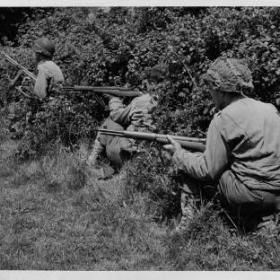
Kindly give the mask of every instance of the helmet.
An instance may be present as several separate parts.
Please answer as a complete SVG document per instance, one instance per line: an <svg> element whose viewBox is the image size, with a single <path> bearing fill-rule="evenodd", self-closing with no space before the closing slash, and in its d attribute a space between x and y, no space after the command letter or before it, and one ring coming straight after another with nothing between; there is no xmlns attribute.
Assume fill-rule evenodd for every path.
<svg viewBox="0 0 280 280"><path fill-rule="evenodd" d="M236 93L240 92L244 89L253 89L254 87L252 81L252 75L245 61L240 59L228 58L220 57L213 62L210 66L207 72L203 77L204 81L211 83L215 87L223 92L227 92Z"/></svg>
<svg viewBox="0 0 280 280"><path fill-rule="evenodd" d="M52 57L55 51L55 47L54 43L47 38L45 37L41 38L40 38L35 41L33 51L34 49L34 52L41 54L47 57Z"/></svg>

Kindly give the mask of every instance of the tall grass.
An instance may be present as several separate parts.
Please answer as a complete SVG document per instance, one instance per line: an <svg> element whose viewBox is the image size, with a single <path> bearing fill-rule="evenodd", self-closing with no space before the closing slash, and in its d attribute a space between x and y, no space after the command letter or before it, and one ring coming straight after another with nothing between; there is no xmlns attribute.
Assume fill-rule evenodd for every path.
<svg viewBox="0 0 280 280"><path fill-rule="evenodd" d="M151 196L148 189L138 189L127 183L126 169L109 181L98 181L85 167L84 160L86 151L83 146L79 151L72 153L58 146L53 153L36 160L20 163L15 161L14 153L16 148L16 143L9 140L1 144L0 177L0 269L41 270L278 270L280 265L279 236L269 237L262 235L246 235L232 230L211 203L201 206L196 217L186 231L179 233L173 232L167 223L158 219L158 212L153 211L155 197Z"/></svg>

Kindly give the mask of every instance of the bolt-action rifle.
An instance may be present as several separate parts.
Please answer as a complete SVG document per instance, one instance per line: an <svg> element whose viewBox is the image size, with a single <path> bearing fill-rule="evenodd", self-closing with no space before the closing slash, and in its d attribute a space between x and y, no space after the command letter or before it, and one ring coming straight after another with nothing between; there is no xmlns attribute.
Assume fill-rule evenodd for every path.
<svg viewBox="0 0 280 280"><path fill-rule="evenodd" d="M162 134L148 133L144 132L126 131L110 130L104 129L97 129L101 134L113 136L129 138L136 139L159 142L164 144L168 144L169 142L168 138L166 137L169 136L169 135ZM195 151L203 152L205 149L206 138L199 138L180 136L176 136L170 135L171 137L175 140L179 142L183 148Z"/></svg>
<svg viewBox="0 0 280 280"><path fill-rule="evenodd" d="M23 74L23 73L27 75L29 77L35 81L36 81L36 76L26 68L13 59L8 55L5 52L1 51L0 52L6 59L8 61L15 66L19 68L19 71L17 75L16 74L17 79L18 79L20 75L19 74L19 73Z"/></svg>
<svg viewBox="0 0 280 280"><path fill-rule="evenodd" d="M143 93L137 90L133 90L128 88L116 87L102 87L84 86L80 86L76 85L74 86L65 86L61 89L66 92L69 91L76 91L83 92L81 91L91 92L94 94L102 94L120 97L135 97L139 96ZM13 59L3 51L0 51L0 55L1 53L5 58L8 61L13 65L18 68L20 69L14 79L9 79L10 83L10 88L14 87L17 81L23 73L24 74L25 74L35 82L36 80L36 76L26 68ZM35 94L31 96L29 94L25 93L21 86L19 86L15 88L25 96L30 98L32 97L36 98ZM98 102L103 106L105 106L104 102L99 97L95 96Z"/></svg>
<svg viewBox="0 0 280 280"><path fill-rule="evenodd" d="M74 86L67 86L63 87L63 90L66 91L83 91L95 93L100 94L106 94L119 97L136 97L141 95L143 93L137 90L133 90L128 88L116 87L104 87L84 86L80 86L76 85Z"/></svg>

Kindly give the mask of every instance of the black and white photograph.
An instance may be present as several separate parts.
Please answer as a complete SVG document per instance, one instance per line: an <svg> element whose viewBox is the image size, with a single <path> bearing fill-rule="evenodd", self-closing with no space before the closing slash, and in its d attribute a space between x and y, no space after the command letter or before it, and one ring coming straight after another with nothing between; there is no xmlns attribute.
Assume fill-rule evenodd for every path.
<svg viewBox="0 0 280 280"><path fill-rule="evenodd" d="M151 271L183 272L208 271L278 271L280 267L280 50L280 6L132 6L128 5L86 6L0 6L0 271Z"/></svg>

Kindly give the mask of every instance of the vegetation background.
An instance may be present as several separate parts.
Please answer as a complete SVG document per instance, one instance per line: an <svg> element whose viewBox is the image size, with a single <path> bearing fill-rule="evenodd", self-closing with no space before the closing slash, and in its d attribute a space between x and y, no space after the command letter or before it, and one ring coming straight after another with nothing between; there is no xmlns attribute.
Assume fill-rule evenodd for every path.
<svg viewBox="0 0 280 280"><path fill-rule="evenodd" d="M0 95L2 126L0 136L1 143L0 166L0 269L108 270L278 270L280 266L279 236L267 234L262 235L246 234L231 221L221 208L211 201L197 206L197 216L192 222L190 228L183 233L173 233L172 229L180 212L178 186L171 167L156 144L147 144L145 153L129 162L118 175L108 181L98 181L85 167L85 159L95 135L94 129L98 126L107 113L89 93L62 95L50 103L44 105L33 121L26 121L32 104L15 90L8 90L7 75L14 76L17 70L0 57ZM165 77L153 73L158 82L155 90L159 95L159 107L153 115L158 132L192 136L204 136L213 114L213 106L200 81L200 76L214 59L221 55L246 59L253 73L255 89L253 97L279 106L280 50L280 9L276 7L196 8L183 7L115 8L0 8L0 39L3 50L34 73L31 49L34 39L45 35L55 41L57 50L54 60L63 70L67 85L128 86L146 90L148 76L153 66L158 65Z"/></svg>

